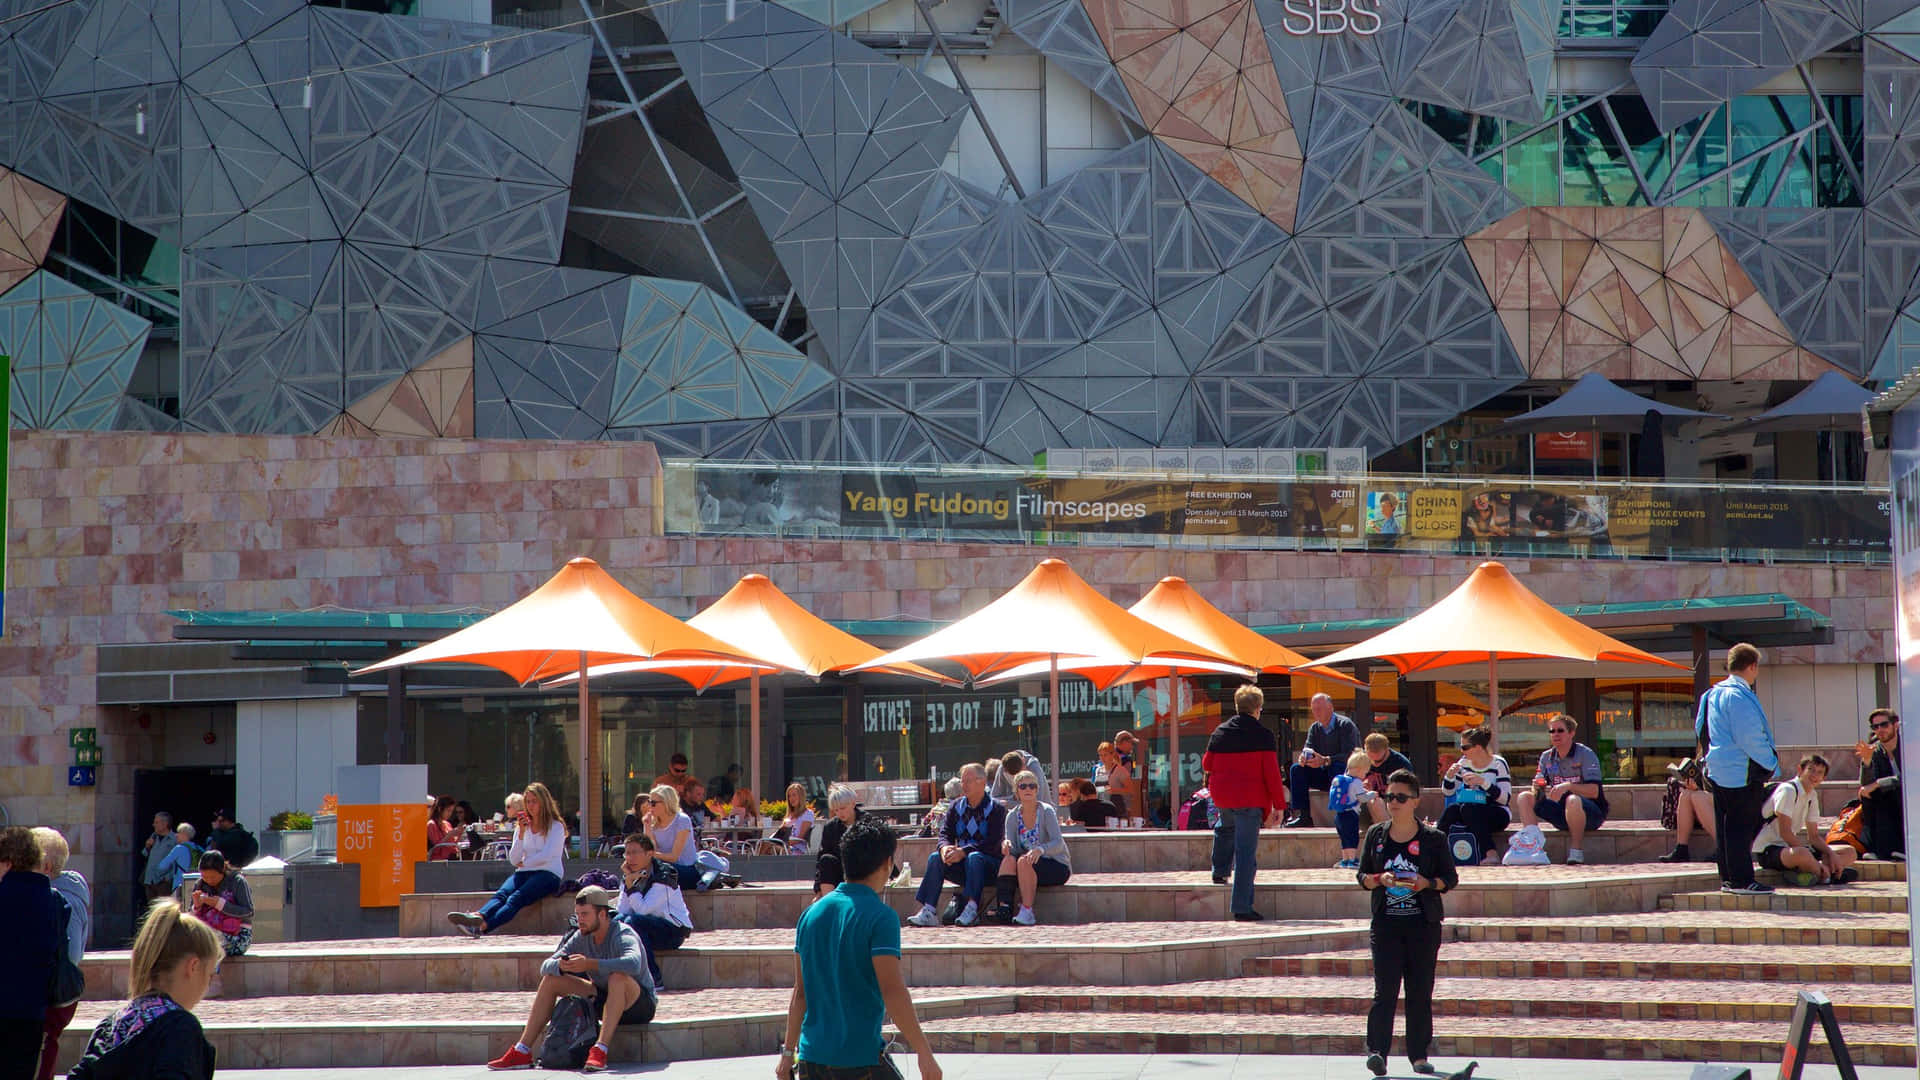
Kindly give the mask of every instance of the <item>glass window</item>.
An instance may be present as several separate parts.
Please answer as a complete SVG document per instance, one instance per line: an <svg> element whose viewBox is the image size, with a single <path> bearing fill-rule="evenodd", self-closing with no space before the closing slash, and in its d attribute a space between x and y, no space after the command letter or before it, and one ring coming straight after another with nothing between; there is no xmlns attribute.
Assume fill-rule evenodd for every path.
<svg viewBox="0 0 1920 1080"><path fill-rule="evenodd" d="M1597 103L1567 117L1564 126L1562 198L1566 206L1620 206L1641 204L1639 188L1627 156L1604 112L1604 102Z"/></svg>
<svg viewBox="0 0 1920 1080"><path fill-rule="evenodd" d="M1668 0L1567 0L1561 7L1559 34L1560 38L1643 38L1649 36L1668 8Z"/></svg>
<svg viewBox="0 0 1920 1080"><path fill-rule="evenodd" d="M1551 206L1560 204L1559 166L1561 157L1559 131L1558 127L1550 127L1507 147L1505 151L1505 170L1507 186L1524 204L1536 206Z"/></svg>

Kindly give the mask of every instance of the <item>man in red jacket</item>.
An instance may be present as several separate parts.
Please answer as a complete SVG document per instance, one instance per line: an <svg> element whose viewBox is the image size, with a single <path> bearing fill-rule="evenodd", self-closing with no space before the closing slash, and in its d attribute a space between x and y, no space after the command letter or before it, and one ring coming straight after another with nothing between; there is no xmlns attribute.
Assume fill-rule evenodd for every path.
<svg viewBox="0 0 1920 1080"><path fill-rule="evenodd" d="M1210 737L1201 764L1208 775L1211 798L1219 813L1212 851L1212 872L1214 884L1227 884L1229 860L1232 868L1231 910L1235 921L1260 921L1265 917L1253 908L1258 837L1264 821L1285 811L1286 797L1278 762L1278 749L1274 734L1257 719L1265 701L1261 689L1250 684L1241 686L1234 695L1237 714L1219 725Z"/></svg>

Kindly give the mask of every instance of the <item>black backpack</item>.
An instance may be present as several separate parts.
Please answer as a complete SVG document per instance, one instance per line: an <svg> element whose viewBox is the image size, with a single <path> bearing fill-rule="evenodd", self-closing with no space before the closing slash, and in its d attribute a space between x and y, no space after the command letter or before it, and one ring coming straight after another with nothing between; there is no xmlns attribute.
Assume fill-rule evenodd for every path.
<svg viewBox="0 0 1920 1080"><path fill-rule="evenodd" d="M537 1067L544 1069L579 1070L584 1066L588 1055L596 1040L600 1025L595 1018L592 1001L582 996L569 995L559 998L554 1007L539 1054Z"/></svg>

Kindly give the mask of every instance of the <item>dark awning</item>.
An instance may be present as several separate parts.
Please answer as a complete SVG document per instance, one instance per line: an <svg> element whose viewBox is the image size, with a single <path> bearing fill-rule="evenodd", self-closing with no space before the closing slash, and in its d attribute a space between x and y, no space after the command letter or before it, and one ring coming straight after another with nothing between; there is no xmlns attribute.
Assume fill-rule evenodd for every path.
<svg viewBox="0 0 1920 1080"><path fill-rule="evenodd" d="M1632 393L1597 373L1590 373L1583 376L1559 398L1527 413L1504 419L1501 430L1514 433L1564 431L1641 432L1647 411L1657 412L1669 430L1692 420L1728 418L1720 414L1701 412L1664 403Z"/></svg>
<svg viewBox="0 0 1920 1080"><path fill-rule="evenodd" d="M1721 435L1798 431L1851 430L1859 426L1863 409L1875 398L1873 393L1857 385L1841 373L1829 370L1800 392L1778 406L1715 433Z"/></svg>

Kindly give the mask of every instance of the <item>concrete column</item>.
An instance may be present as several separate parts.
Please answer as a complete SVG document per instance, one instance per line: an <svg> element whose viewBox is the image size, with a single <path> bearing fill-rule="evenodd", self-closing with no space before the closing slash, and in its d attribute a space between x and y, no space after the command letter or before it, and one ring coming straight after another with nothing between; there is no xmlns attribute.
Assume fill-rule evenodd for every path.
<svg viewBox="0 0 1920 1080"><path fill-rule="evenodd" d="M284 809L316 811L324 794L333 793L338 766L358 764L356 699L344 698L239 702L236 706L235 753L236 813L242 823L255 833L265 830L269 816Z"/></svg>
<svg viewBox="0 0 1920 1080"><path fill-rule="evenodd" d="M1404 706L1407 737L1404 751L1423 784L1437 783L1439 779L1438 761L1437 688L1435 682L1413 682L1402 679L1400 685L1402 702Z"/></svg>

